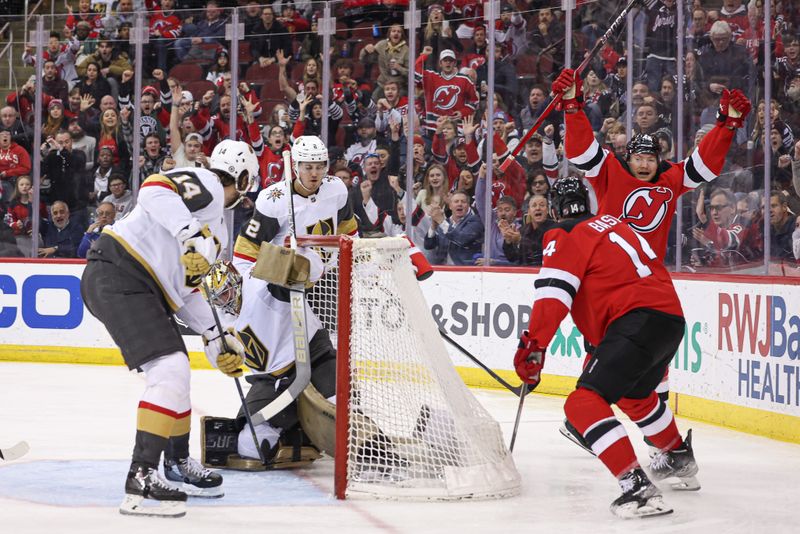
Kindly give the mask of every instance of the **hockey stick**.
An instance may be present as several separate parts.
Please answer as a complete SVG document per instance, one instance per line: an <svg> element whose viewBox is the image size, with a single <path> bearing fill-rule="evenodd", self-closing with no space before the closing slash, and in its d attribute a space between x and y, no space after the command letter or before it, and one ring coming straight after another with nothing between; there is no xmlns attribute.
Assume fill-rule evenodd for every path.
<svg viewBox="0 0 800 534"><path fill-rule="evenodd" d="M0 449L0 459L8 461L13 461L18 459L25 455L31 449L26 441L22 441L11 447Z"/></svg>
<svg viewBox="0 0 800 534"><path fill-rule="evenodd" d="M234 377L238 393L242 404L242 408L248 425L250 429L253 440L261 461L266 467L267 463L260 446L249 409L246 403L246 399L240 382L239 377ZM220 334L222 346L224 351L231 352L225 339L221 323L216 308L210 300L211 293L205 278L202 278L202 285L206 299L211 309L215 322L217 328Z"/></svg>
<svg viewBox="0 0 800 534"><path fill-rule="evenodd" d="M309 343L306 328L305 289L302 284L295 287L290 288L290 299L293 337L295 357L295 377L291 384L276 398L253 416L255 424L266 422L296 400L309 383L311 375ZM292 177L290 153L287 149L283 154L284 162L284 175L289 203L289 228L290 248L296 249L297 245L292 185Z"/></svg>
<svg viewBox="0 0 800 534"><path fill-rule="evenodd" d="M510 391L516 395L518 395L525 389L523 384L518 387L513 386L502 378L477 358L470 353L462 346L449 336L443 329L439 329L439 332L442 337L466 357L480 367L499 383Z"/></svg>
<svg viewBox="0 0 800 534"><path fill-rule="evenodd" d="M509 447L509 452L513 452L514 447L519 426L525 398L527 394L525 384L520 387L519 402Z"/></svg>
<svg viewBox="0 0 800 534"><path fill-rule="evenodd" d="M626 15L642 0L631 0L628 4L611 24L608 29L595 44L589 53L575 70L575 75L578 76L594 58L600 50L607 42L620 28L624 22ZM541 114L534 124L520 141L514 149L506 158L500 166L500 170L505 172L512 162L518 155L532 136L561 100L563 95L560 93L553 97L551 101Z"/></svg>

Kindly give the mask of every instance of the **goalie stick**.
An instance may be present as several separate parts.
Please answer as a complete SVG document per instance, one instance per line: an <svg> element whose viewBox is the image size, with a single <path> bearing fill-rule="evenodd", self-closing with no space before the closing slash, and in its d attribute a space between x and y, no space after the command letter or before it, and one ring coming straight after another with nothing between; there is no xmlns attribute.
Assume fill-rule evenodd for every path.
<svg viewBox="0 0 800 534"><path fill-rule="evenodd" d="M630 0L626 7L622 10L616 18L575 70L575 75L578 76L587 66L612 36L622 25L627 15L641 0ZM519 154L527 142L541 125L550 113L558 104L563 96L559 94L553 97L551 101L541 114L534 124L507 157L500 166L500 170L504 172L507 170L511 163Z"/></svg>
<svg viewBox="0 0 800 534"><path fill-rule="evenodd" d="M305 287L301 284L290 289L290 299L292 326L292 332L295 356L295 377L291 384L276 398L266 406L253 415L253 423L257 425L267 421L276 415L290 404L296 400L309 383L311 375L309 343L306 328ZM297 242L292 185L292 176L290 152L286 150L283 154L284 164L284 177L287 189L289 210L288 216L290 247L296 250Z"/></svg>
<svg viewBox="0 0 800 534"><path fill-rule="evenodd" d="M20 441L20 442L13 446L8 448L4 448L0 449L0 459L8 461L13 461L18 459L25 455L30 449L28 443L24 441Z"/></svg>
<svg viewBox="0 0 800 534"><path fill-rule="evenodd" d="M242 408L248 425L250 429L252 438L260 459L266 467L267 463L259 443L250 412L247 406L246 399L240 382L239 377L234 377L238 393L242 404ZM206 299L211 309L215 322L217 328L220 334L223 350L229 353L229 348L225 339L220 319L215 306L210 299L210 290L205 278L202 278L202 285Z"/></svg>

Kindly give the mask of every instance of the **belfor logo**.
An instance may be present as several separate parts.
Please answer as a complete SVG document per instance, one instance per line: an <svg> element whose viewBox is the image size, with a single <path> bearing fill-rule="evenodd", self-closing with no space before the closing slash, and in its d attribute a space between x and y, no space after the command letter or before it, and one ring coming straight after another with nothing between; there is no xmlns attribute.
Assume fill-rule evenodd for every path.
<svg viewBox="0 0 800 534"><path fill-rule="evenodd" d="M776 295L757 295L734 293L719 293L719 308L718 350L739 353L747 353L763 356L782 357L786 354L792 361L800 357L800 317L790 314L783 297Z"/></svg>

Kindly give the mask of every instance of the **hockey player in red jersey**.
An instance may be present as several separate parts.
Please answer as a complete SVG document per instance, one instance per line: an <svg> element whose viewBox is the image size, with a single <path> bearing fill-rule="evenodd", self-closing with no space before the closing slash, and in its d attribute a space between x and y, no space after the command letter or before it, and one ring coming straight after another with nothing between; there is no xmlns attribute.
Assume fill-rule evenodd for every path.
<svg viewBox="0 0 800 534"><path fill-rule="evenodd" d="M663 503L659 490L651 482L639 464L624 428L614 415L610 405L615 403L660 450L649 466L654 479L680 478L674 489L700 489L695 476L698 470L691 446L691 432L682 440L668 405L654 392L682 339L685 323L680 303L668 273L647 241L616 217L609 215L594 216L589 213L588 192L578 178L568 176L555 184L552 211L559 223L544 235L543 266L535 283L535 294L529 329L522 334L514 362L517 373L525 383L539 384L547 348L563 318L570 312L577 326L596 350L564 405L567 418L585 439L593 451L619 481L623 494L612 503L611 510L616 516L628 518L670 513L671 509Z"/></svg>
<svg viewBox="0 0 800 534"><path fill-rule="evenodd" d="M682 194L718 177L737 129L741 127L752 106L743 92L723 90L716 125L686 159L678 163L659 160L659 142L648 134L636 134L627 145L627 153L624 161L616 157L596 141L589 121L582 109L583 102L581 78L571 69L564 69L552 85L552 92L563 96L558 108L564 111L566 125L565 154L569 160L585 173L597 196L599 214L609 214L625 222L646 239L657 255L660 262L664 262L671 223L676 212L677 200ZM562 434L586 448L569 424L565 423ZM668 399L668 370L658 391L664 401Z"/></svg>

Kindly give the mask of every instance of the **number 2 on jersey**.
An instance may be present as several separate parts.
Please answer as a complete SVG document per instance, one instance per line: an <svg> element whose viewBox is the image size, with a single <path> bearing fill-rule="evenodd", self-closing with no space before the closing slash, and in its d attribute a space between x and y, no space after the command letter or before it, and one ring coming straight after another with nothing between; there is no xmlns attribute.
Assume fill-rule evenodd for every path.
<svg viewBox="0 0 800 534"><path fill-rule="evenodd" d="M636 269L638 276L642 278L652 275L652 270L646 265L642 261L637 250L625 239L615 232L609 232L609 240L620 247L630 258ZM654 260L657 256L648 243L643 237L634 231L634 234L637 238L644 252L649 259Z"/></svg>

